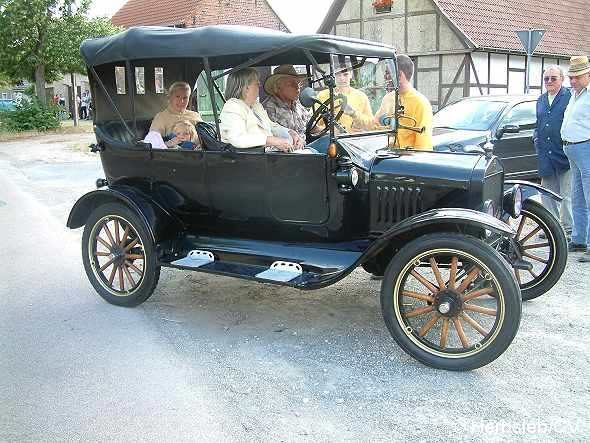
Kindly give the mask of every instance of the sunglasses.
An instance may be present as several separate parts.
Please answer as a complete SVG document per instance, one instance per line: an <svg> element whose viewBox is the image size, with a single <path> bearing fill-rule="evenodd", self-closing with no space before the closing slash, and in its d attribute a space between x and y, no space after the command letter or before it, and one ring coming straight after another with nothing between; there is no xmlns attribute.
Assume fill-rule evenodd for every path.
<svg viewBox="0 0 590 443"><path fill-rule="evenodd" d="M544 82L546 82L546 83L550 81L553 82L558 80L558 77L556 76L545 76L544 78Z"/></svg>

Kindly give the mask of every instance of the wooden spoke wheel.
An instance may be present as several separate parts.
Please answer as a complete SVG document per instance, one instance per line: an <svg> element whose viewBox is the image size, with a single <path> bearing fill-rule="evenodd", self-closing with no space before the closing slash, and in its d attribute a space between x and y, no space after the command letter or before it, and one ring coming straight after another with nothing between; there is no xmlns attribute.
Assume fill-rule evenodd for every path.
<svg viewBox="0 0 590 443"><path fill-rule="evenodd" d="M492 361L504 352L514 337L519 326L521 311L520 292L510 268L495 250L478 239L454 234L425 235L411 242L396 254L386 270L381 292L381 303L385 321L393 337L406 352L427 365L450 370L468 370L480 367Z"/></svg>
<svg viewBox="0 0 590 443"><path fill-rule="evenodd" d="M142 220L128 208L120 204L111 203L101 206L92 213L85 227L83 239L83 256L85 268L89 278L94 287L101 296L111 303L126 306L134 306L146 300L152 293L159 277L160 268L156 265L152 241Z"/></svg>
<svg viewBox="0 0 590 443"><path fill-rule="evenodd" d="M564 233L557 219L544 207L539 203L530 199L524 200L521 216L516 219L507 217L507 222L517 231L516 239L518 251L509 257L509 262L518 259L528 263L529 269L514 269L515 275L521 289L523 301L536 298L548 291L557 283L565 268L567 261L567 241Z"/></svg>

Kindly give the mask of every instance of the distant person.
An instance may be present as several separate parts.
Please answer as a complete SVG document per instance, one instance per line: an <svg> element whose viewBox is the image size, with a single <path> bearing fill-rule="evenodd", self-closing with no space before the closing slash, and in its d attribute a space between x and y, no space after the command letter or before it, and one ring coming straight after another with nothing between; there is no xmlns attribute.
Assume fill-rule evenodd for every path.
<svg viewBox="0 0 590 443"><path fill-rule="evenodd" d="M572 234L571 241L568 246L569 251L585 252L578 258L578 262L590 262L590 159L590 93L589 89L590 79L590 63L587 56L575 56L570 59L568 75L572 89L572 94L564 114L564 118L561 130L561 135L564 147L564 151L570 162L572 186L571 196L573 220Z"/></svg>
<svg viewBox="0 0 590 443"><path fill-rule="evenodd" d="M85 91L82 95L80 103L80 118L82 119L86 119L88 114L87 115L87 111L88 101L87 96Z"/></svg>
<svg viewBox="0 0 590 443"><path fill-rule="evenodd" d="M432 106L427 98L412 86L411 82L414 72L414 65L410 57L404 54L397 55L397 64L399 72L399 95L400 103L404 110L403 116L414 118L415 122L409 118L400 118L399 121L401 125L409 126L424 127L424 131L420 133L406 129L399 128L395 146L403 148L408 147L419 150L433 150L432 134L433 118ZM392 91L383 97L380 107L375 116L375 123L382 123L383 116L393 116L395 109L396 92Z"/></svg>
<svg viewBox="0 0 590 443"><path fill-rule="evenodd" d="M536 106L537 125L533 138L538 158L538 167L542 185L547 188L561 195L563 199L559 207L552 198L542 196L542 203L548 209L559 219L567 237L571 237L572 225L571 198L571 174L569 161L563 150L563 142L561 136L561 128L565 111L571 96L569 89L561 86L564 79L564 73L561 67L557 65L551 65L544 71L543 80L547 91L538 98Z"/></svg>
<svg viewBox="0 0 590 443"><path fill-rule="evenodd" d="M270 97L262 104L270 119L286 128L291 129L298 133L302 140L305 140L305 136L306 125L311 116L311 112L299 102L299 97L300 83L307 76L298 74L292 65L281 65L274 70L272 75L265 80L263 88Z"/></svg>
<svg viewBox="0 0 590 443"><path fill-rule="evenodd" d="M340 110L339 102L336 96L339 95L346 97L346 105L341 116L337 121L349 132L362 131L371 130L374 126L372 109L367 95L361 90L351 87L352 72L350 68L343 66L336 72L335 77L336 87L334 88L335 106L334 111L336 115ZM329 88L319 92L317 96L317 100L323 102L329 98Z"/></svg>
<svg viewBox="0 0 590 443"><path fill-rule="evenodd" d="M173 135L164 143L168 147L173 147L184 141L174 135L174 128L177 123L183 121L187 121L195 125L203 120L199 113L187 109L191 92L191 88L189 84L184 82L175 82L170 87L168 91L168 104L167 108L157 114L153 120L150 128L150 132L157 132L164 138L169 138L166 136Z"/></svg>
<svg viewBox="0 0 590 443"><path fill-rule="evenodd" d="M259 147L263 147L266 152L273 151L292 152L304 148L304 141L294 130L286 128L271 120L263 107L258 100L260 83L258 71L254 68L245 68L230 74L227 79L225 94L226 101L220 114L220 124L221 140L239 149L247 149Z"/></svg>

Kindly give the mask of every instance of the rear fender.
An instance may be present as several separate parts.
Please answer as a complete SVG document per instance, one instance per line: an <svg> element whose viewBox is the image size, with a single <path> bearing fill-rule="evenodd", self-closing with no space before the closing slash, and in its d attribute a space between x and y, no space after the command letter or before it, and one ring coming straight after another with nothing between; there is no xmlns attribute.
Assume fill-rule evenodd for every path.
<svg viewBox="0 0 590 443"><path fill-rule="evenodd" d="M522 192L523 196L523 200L538 195L542 195L546 197L554 199L556 202L560 202L563 200L562 196L538 184L532 182L520 180L506 180L504 183L504 191L509 189L516 184L520 185Z"/></svg>
<svg viewBox="0 0 590 443"><path fill-rule="evenodd" d="M68 217L67 226L72 229L75 229L85 225L88 218L94 209L104 204L114 202L122 203L127 206L132 210L144 221L152 240L156 243L163 239L168 238L172 232L177 232L185 228L180 221L156 203L146 195L136 189L125 186L118 186L115 188L110 188L103 190L98 190L90 192L82 196L74 205Z"/></svg>

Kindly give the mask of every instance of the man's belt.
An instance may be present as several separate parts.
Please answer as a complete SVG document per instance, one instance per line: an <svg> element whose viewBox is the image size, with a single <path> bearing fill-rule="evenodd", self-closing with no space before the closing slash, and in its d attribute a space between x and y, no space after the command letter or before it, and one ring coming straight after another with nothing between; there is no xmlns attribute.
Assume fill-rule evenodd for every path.
<svg viewBox="0 0 590 443"><path fill-rule="evenodd" d="M590 142L590 139L588 139L584 140L575 142L571 142L564 140L563 139L563 144L564 146L580 144Z"/></svg>

